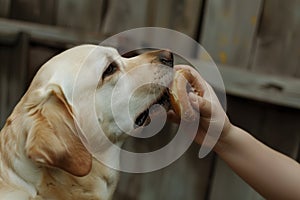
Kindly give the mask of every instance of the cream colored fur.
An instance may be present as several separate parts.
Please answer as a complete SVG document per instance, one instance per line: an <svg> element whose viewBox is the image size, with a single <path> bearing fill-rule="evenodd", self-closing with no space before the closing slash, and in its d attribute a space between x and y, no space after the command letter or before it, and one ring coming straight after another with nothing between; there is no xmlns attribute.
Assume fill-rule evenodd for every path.
<svg viewBox="0 0 300 200"><path fill-rule="evenodd" d="M129 72L128 81L117 95L119 102L129 89L137 84L135 74L130 75L129 71L146 63L158 63L158 52L147 53L130 59L120 57L116 50L111 48L92 45L82 45L66 51L51 59L43 65L33 80L28 90L10 115L0 134L0 200L22 200L37 199L72 200L76 199L87 200L106 200L111 198L118 182L118 172L97 161L80 138L80 134L93 134L94 126L101 126L108 137L117 145L122 145L124 132L113 122L110 99L113 87L122 75ZM134 98L136 105L132 112L135 117L144 109L156 100L163 93L163 88L152 88L153 95L146 94L147 90L141 90ZM149 65L137 76L154 81L159 78L161 82L162 75L166 76L164 81L170 81L171 77L166 75L166 71ZM88 116L90 111L84 101L89 92L95 92L95 108L99 124L92 124L78 113ZM118 70L109 76L102 79L102 74L112 60L118 66ZM106 160L114 160L117 164L119 158L110 153L109 146L103 152ZM74 105L73 99L73 90L78 90L82 97L75 97L81 103ZM80 128L84 124L91 133L79 133ZM125 119L125 127L134 127L131 120ZM78 81L79 73L86 73L88 77ZM120 103L116 109L121 113L124 109ZM160 77L149 77L149 73L158 74ZM96 80L97 88L92 87Z"/></svg>

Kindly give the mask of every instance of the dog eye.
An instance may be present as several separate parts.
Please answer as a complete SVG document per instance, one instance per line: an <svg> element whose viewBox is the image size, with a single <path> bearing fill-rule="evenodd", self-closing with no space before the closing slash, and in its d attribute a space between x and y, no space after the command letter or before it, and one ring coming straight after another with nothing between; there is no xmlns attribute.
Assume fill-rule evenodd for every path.
<svg viewBox="0 0 300 200"><path fill-rule="evenodd" d="M114 62L112 62L106 69L103 74L102 76L103 80L104 78L109 76L116 72L118 68L117 64Z"/></svg>

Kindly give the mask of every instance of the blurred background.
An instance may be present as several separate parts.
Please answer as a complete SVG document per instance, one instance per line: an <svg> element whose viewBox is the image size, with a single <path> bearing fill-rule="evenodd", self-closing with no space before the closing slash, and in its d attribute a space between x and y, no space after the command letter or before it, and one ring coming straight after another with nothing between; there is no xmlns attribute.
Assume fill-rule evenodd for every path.
<svg viewBox="0 0 300 200"><path fill-rule="evenodd" d="M5 120L28 86L35 73L43 63L53 56L66 49L79 44L88 43L98 44L110 35L133 28L149 26L163 27L179 31L191 37L202 44L217 64L224 80L227 93L227 112L232 122L250 132L257 138L273 148L295 159L300 161L300 14L300 0L162 0L39 0L0 0L0 127L4 124ZM121 173L120 181L114 199L135 200L148 200L159 199L168 200L231 199L255 200L263 198L252 189L233 172L213 152L203 159L198 159L199 146L193 145L182 157L171 165L159 171L143 174L135 174ZM142 144L137 140L131 140L130 145L147 151L147 143ZM165 134L152 140L157 143L170 140L170 136Z"/></svg>

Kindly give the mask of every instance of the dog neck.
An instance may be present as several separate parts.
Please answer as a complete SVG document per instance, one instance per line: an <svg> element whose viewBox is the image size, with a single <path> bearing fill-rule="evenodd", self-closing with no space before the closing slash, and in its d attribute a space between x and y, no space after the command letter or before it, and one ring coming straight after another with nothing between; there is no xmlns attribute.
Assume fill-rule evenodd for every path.
<svg viewBox="0 0 300 200"><path fill-rule="evenodd" d="M3 181L9 185L13 185L23 189L23 190L28 192L32 196L36 195L35 185L38 185L37 180L40 180L40 173L36 173L40 170L25 156L24 150L25 142L25 137L21 137L14 129L23 130L13 126L12 124L21 124L19 123L13 123L13 122L20 120L16 117L11 116L7 121L0 133L0 156L1 160L0 165L0 177Z"/></svg>

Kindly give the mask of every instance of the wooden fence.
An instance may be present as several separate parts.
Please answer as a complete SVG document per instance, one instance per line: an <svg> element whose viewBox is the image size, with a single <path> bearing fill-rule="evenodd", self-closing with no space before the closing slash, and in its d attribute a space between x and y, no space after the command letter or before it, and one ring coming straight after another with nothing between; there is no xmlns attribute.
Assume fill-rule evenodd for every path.
<svg viewBox="0 0 300 200"><path fill-rule="evenodd" d="M108 36L128 29L147 26L155 26L173 29L184 33L200 42L217 63L223 78L228 95L228 114L232 122L251 132L254 136L267 144L291 157L300 161L300 54L300 1L294 0L169 0L162 1L154 0L46 0L0 0L0 77L0 125L2 125L16 103L24 92L35 73L44 62L54 55L74 45L85 43L99 43ZM197 158L198 146L193 144L189 150L177 161L162 170L145 174L134 174L122 173L116 194L115 199L139 199L143 200L162 199L187 199L191 200L195 199L263 199L233 172L213 153L201 160ZM144 149L152 144L146 144L137 139L131 139L125 144L136 150ZM152 140L154 144L169 140L171 136L166 135Z"/></svg>

